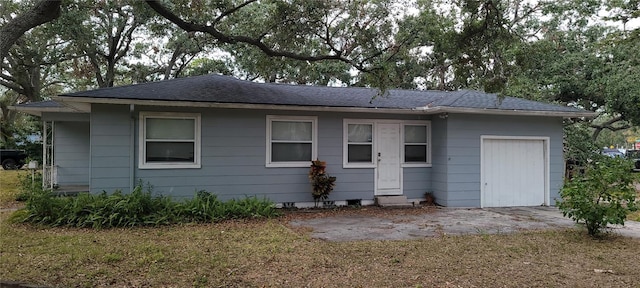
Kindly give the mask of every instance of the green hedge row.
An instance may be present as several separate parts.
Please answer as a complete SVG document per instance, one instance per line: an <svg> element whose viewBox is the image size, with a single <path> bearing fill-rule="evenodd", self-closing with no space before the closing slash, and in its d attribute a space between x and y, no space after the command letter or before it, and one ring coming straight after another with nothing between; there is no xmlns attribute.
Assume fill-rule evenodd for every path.
<svg viewBox="0 0 640 288"><path fill-rule="evenodd" d="M137 186L132 193L127 194L117 191L111 194L105 193L97 194L82 193L75 197L63 197L55 196L47 191L39 191L33 192L28 196L25 209L18 212L13 218L15 222L30 223L54 227L58 226L102 228L169 225L180 223L195 223L214 222L229 219L274 217L280 214L273 203L265 199L257 199L257 197L248 197L240 200L220 201L215 195L205 191L200 191L193 199L182 202L176 202L165 196L152 196L151 191L143 191L143 187Z"/></svg>

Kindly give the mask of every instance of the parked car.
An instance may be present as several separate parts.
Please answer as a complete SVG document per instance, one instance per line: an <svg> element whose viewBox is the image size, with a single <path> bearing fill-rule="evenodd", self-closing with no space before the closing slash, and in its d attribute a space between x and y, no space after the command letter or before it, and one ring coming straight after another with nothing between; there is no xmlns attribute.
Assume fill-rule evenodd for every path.
<svg viewBox="0 0 640 288"><path fill-rule="evenodd" d="M20 169L25 163L25 159L27 158L27 154L22 150L6 149L0 149L0 162L4 170L11 170Z"/></svg>
<svg viewBox="0 0 640 288"><path fill-rule="evenodd" d="M640 150L627 150L627 155L626 153L627 158L633 161L634 163L634 165L633 170L639 172L640 172Z"/></svg>
<svg viewBox="0 0 640 288"><path fill-rule="evenodd" d="M611 157L625 157L625 154L619 150L617 149L603 149L601 153L604 155Z"/></svg>

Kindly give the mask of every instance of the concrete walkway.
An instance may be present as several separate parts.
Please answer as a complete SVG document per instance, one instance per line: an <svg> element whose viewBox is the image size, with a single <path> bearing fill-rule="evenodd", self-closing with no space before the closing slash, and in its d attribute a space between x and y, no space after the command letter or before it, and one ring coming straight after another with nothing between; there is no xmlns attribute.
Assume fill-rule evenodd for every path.
<svg viewBox="0 0 640 288"><path fill-rule="evenodd" d="M516 207L514 208L489 208L481 209L439 208L434 212L416 215L404 215L379 217L363 215L349 215L295 220L289 223L294 227L309 227L313 229L312 237L332 241L381 240L393 240L416 239L446 235L514 233L519 231L553 229L559 229L575 227L575 223L568 218L563 217L561 212L556 207ZM640 238L640 222L627 221L625 227L612 227L612 232L625 236Z"/></svg>

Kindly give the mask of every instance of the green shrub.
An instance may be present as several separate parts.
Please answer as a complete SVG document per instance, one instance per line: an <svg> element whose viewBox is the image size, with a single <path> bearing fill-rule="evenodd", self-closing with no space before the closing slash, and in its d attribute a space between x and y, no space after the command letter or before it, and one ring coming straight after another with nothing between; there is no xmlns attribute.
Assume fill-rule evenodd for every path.
<svg viewBox="0 0 640 288"><path fill-rule="evenodd" d="M217 199L217 196L211 193L202 190L197 192L194 198L185 202L180 209L180 215L188 222L211 222L225 219L223 203Z"/></svg>
<svg viewBox="0 0 640 288"><path fill-rule="evenodd" d="M244 199L225 202L219 201L215 195L204 191L199 191L193 199L183 202L176 202L165 196L153 196L149 188L145 192L140 184L130 194L124 194L119 190L109 195L105 192L96 195L87 193L82 193L75 197L65 197L55 196L48 191L34 190L28 197L25 211L20 211L19 216L12 217L13 221L53 226L100 228L150 226L154 226L193 222L197 223L218 221L227 219L271 217L277 216L278 212L270 201L249 197Z"/></svg>
<svg viewBox="0 0 640 288"><path fill-rule="evenodd" d="M31 193L31 192L36 191L40 191L44 188L42 188L43 177L41 171L35 171L32 173L25 173L19 176L19 192L16 196L15 201L26 201Z"/></svg>
<svg viewBox="0 0 640 288"><path fill-rule="evenodd" d="M629 168L631 167L629 161L621 158L599 157L594 156L593 161L586 166L583 174L579 174L566 182L561 191L562 200L558 205L565 217L569 217L579 223L584 223L589 234L597 237L608 224L618 224L623 225L626 218L629 213L637 210L636 193L633 183L634 177Z"/></svg>
<svg viewBox="0 0 640 288"><path fill-rule="evenodd" d="M247 197L239 200L233 199L229 201L225 202L218 200L216 195L210 193L205 191L199 191L193 199L185 202L181 209L185 218L189 222L210 222L228 219L251 218L273 217L278 216L278 212L273 203L265 199L259 199L256 197Z"/></svg>
<svg viewBox="0 0 640 288"><path fill-rule="evenodd" d="M318 207L319 202L328 199L329 195L333 190L335 186L336 177L331 176L326 173L326 162L322 161L318 160L312 161L308 175L310 181L312 186L312 195L314 199L315 206Z"/></svg>
<svg viewBox="0 0 640 288"><path fill-rule="evenodd" d="M250 218L273 217L277 216L278 212L275 207L271 202L259 199L255 197L247 197L242 199L236 200L231 200L225 203L225 213L228 218Z"/></svg>

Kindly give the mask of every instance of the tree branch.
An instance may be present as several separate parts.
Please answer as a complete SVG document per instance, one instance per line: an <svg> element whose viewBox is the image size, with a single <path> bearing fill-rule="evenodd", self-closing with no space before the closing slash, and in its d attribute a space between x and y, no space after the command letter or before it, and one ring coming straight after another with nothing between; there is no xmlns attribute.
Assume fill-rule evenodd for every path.
<svg viewBox="0 0 640 288"><path fill-rule="evenodd" d="M61 0L40 0L32 8L4 24L0 29L0 61L5 58L11 46L27 31L42 24L52 21L60 16L60 12Z"/></svg>
<svg viewBox="0 0 640 288"><path fill-rule="evenodd" d="M137 20L134 20L134 22L131 27L129 27L125 33L124 37L122 37L119 41L117 51L120 51L115 55L113 55L114 59L114 62L117 62L128 53L133 37L132 35L135 30L139 27L138 24ZM124 49L121 45L125 45Z"/></svg>
<svg viewBox="0 0 640 288"><path fill-rule="evenodd" d="M198 55L196 54L194 54L187 58L187 55L183 55L182 58L182 62L176 69L174 74L174 78L178 78L191 61Z"/></svg>
<svg viewBox="0 0 640 288"><path fill-rule="evenodd" d="M238 6L224 12L213 21L214 24L219 22L223 18L231 14L248 5L252 3L258 1L256 0L250 0Z"/></svg>
<svg viewBox="0 0 640 288"><path fill-rule="evenodd" d="M179 42L174 50L170 59L169 63L168 63L164 73L164 80L169 79L172 70L175 65L177 60L182 52L183 42Z"/></svg>
<svg viewBox="0 0 640 288"><path fill-rule="evenodd" d="M625 121L625 120L622 115L615 117L601 124L595 124L591 123L589 126L594 129L594 131L592 135L592 140L596 141L598 137L602 130L606 129L612 131L617 131L626 129L631 128L631 125L628 123L623 124L619 126L613 126L613 123L614 124L621 121Z"/></svg>
<svg viewBox="0 0 640 288"><path fill-rule="evenodd" d="M107 87L103 77L102 76L99 62L97 59L96 55L98 55L98 53L94 50L89 52L85 55L89 58L90 62L95 70L94 72L96 76L96 79L98 83L98 86L101 88Z"/></svg>
<svg viewBox="0 0 640 288"><path fill-rule="evenodd" d="M342 57L341 55L310 55L300 54L288 51L284 51L271 48L259 39L255 39L247 36L237 36L224 34L213 26L203 25L185 21L164 6L157 0L147 0L146 3L155 11L160 15L175 24L179 27L187 32L201 32L209 34L222 43L231 44L243 43L248 44L257 48L270 57L283 57L291 59L314 62L326 60L334 60L348 63L357 69L365 72L368 71L364 66L350 59Z"/></svg>
<svg viewBox="0 0 640 288"><path fill-rule="evenodd" d="M20 86L13 82L8 82L1 79L0 80L0 85L4 86L9 89L14 91L19 94L25 95L26 91Z"/></svg>
<svg viewBox="0 0 640 288"><path fill-rule="evenodd" d="M16 81L16 79L10 75L9 75L2 73L0 74L0 78L4 79L8 81Z"/></svg>

